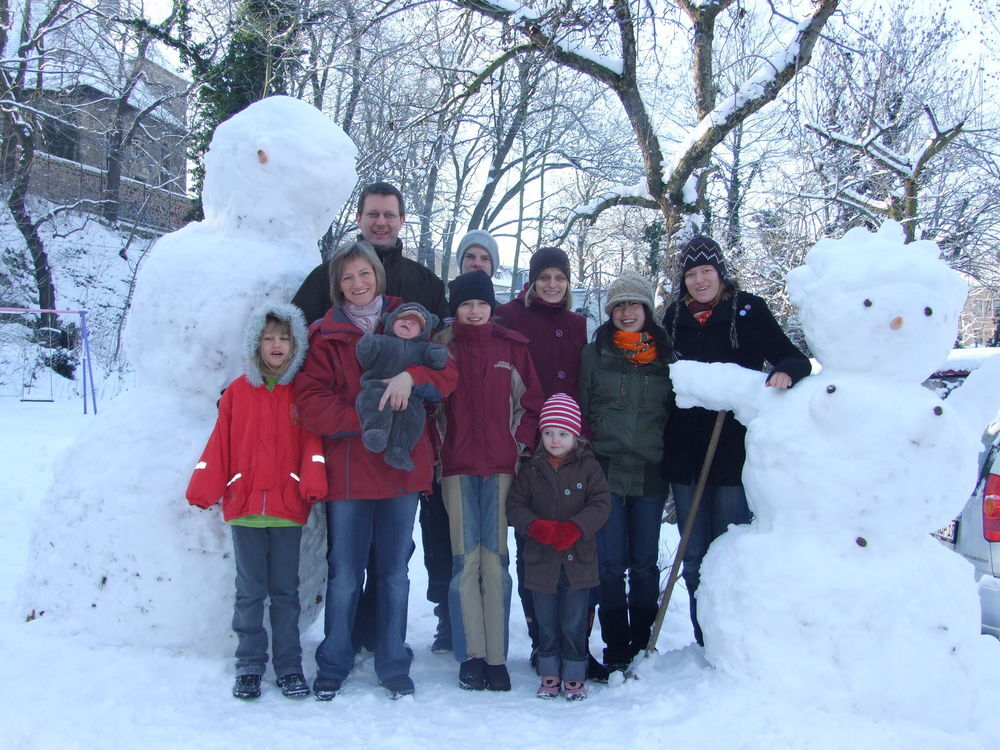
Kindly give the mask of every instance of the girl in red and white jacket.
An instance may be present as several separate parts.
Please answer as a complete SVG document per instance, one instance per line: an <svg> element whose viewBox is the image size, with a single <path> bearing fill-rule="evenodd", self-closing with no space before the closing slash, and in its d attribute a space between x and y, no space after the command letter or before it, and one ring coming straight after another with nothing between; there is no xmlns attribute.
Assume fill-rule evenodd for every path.
<svg viewBox="0 0 1000 750"><path fill-rule="evenodd" d="M233 627L237 635L235 697L250 700L261 695L261 678L266 668L268 637L263 623L264 603L269 596L274 671L283 694L293 699L307 696L310 692L302 672L298 624L300 609L298 590L299 549L303 526L309 517L310 503L325 496L328 490L321 437L306 430L299 421L291 384L304 360L307 346L306 326L300 311L290 304L267 304L253 311L246 330L246 373L229 384L220 400L218 420L190 480L186 495L191 504L206 509L222 499L223 518L231 527L236 568L236 594Z"/></svg>
<svg viewBox="0 0 1000 750"><path fill-rule="evenodd" d="M496 302L491 279L481 270L461 274L449 284L449 305L456 322L441 335L455 361L459 372L458 384L439 412L439 424L443 437L441 452L442 493L449 519L453 564L449 593L453 653L460 662L459 685L466 690L510 690L510 680L506 665L511 588L508 561L505 499L521 455L529 455L535 443L538 419L543 397L525 337L490 321Z"/></svg>

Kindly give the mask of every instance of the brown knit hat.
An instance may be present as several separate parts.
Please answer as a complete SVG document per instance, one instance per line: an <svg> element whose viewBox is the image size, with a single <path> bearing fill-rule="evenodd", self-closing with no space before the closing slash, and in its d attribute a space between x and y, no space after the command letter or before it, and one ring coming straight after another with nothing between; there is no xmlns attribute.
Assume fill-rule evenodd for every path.
<svg viewBox="0 0 1000 750"><path fill-rule="evenodd" d="M654 290L651 283L635 271L626 271L611 284L608 290L608 297L604 309L605 313L610 316L612 309L618 304L625 302L638 302L644 304L651 313L655 309Z"/></svg>

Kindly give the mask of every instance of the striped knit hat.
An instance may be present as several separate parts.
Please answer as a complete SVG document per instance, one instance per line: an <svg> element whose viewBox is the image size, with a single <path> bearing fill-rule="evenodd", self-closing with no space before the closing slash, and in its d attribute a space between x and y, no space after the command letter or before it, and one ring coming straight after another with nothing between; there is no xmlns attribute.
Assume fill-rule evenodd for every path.
<svg viewBox="0 0 1000 750"><path fill-rule="evenodd" d="M717 242L704 235L695 235L686 243L681 252L681 276L683 281L683 275L692 268L703 265L709 265L714 266L721 280L727 277L727 271L721 248Z"/></svg>
<svg viewBox="0 0 1000 750"><path fill-rule="evenodd" d="M571 397L563 393L557 393L547 399L544 404L540 414L539 431L549 428L563 429L578 437L581 433L581 414L579 406Z"/></svg>

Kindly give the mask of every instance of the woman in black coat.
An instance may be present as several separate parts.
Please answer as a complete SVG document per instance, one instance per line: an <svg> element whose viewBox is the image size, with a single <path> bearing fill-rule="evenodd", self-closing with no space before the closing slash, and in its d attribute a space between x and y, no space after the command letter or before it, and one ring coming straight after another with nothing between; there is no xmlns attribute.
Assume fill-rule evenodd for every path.
<svg viewBox="0 0 1000 750"><path fill-rule="evenodd" d="M766 362L771 368L766 387L788 388L810 373L810 362L783 332L762 298L737 289L736 283L727 278L725 263L719 245L707 236L695 235L682 250L680 297L665 311L663 325L671 334L675 355L680 360L734 363L750 369L764 370ZM697 515L684 555L683 575L691 601L691 618L697 643L705 645L697 618L695 595L700 579L700 564L712 541L726 531L730 524L750 523L751 517L742 483L745 428L727 413ZM689 409L674 409L665 429L663 469L670 482L679 523L683 529L690 511L692 499L717 414L698 407Z"/></svg>

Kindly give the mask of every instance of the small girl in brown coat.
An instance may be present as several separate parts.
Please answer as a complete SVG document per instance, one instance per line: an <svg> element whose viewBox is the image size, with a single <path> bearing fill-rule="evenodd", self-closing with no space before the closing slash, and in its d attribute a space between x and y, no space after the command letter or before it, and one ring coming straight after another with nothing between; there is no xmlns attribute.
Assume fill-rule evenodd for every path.
<svg viewBox="0 0 1000 750"><path fill-rule="evenodd" d="M587 647L587 619L590 589L599 583L599 572L595 534L607 520L610 508L610 495L604 474L585 440L580 437L581 419L579 406L572 398L562 393L551 396L544 404L540 417L541 447L521 469L511 487L507 500L507 519L516 531L525 536L525 587L531 591L539 630L538 670L543 677L537 692L539 698L557 698L561 687L568 700L586 699Z"/></svg>

